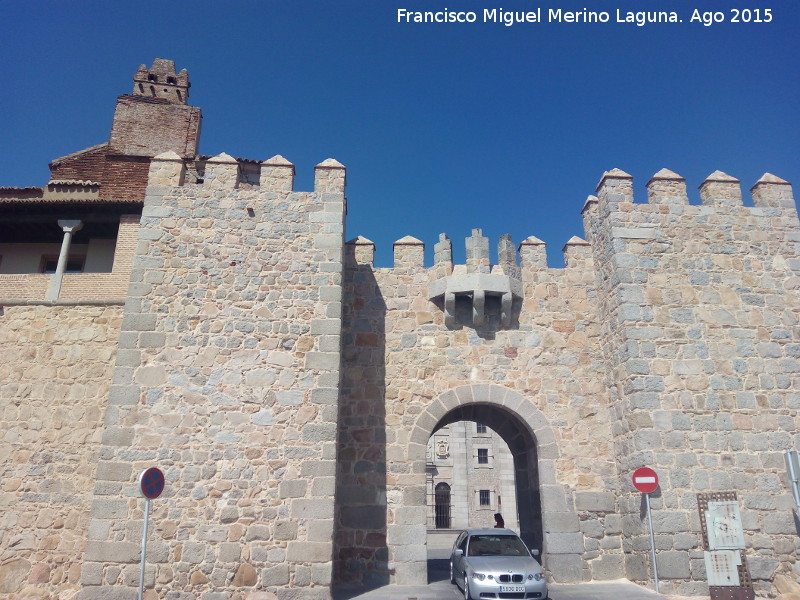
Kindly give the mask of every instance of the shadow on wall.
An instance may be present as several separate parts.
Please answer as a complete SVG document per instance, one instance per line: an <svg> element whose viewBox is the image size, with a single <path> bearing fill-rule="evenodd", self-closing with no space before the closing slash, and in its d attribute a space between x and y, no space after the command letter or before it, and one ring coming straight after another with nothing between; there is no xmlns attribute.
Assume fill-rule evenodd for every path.
<svg viewBox="0 0 800 600"><path fill-rule="evenodd" d="M372 589L390 584L390 574L388 566L386 477L385 350L385 325L386 307L370 265L355 265L352 246L346 246L345 297L353 300L343 305L342 352L342 378L339 404L338 465L335 505L334 554L334 588L341 590L348 588Z"/></svg>

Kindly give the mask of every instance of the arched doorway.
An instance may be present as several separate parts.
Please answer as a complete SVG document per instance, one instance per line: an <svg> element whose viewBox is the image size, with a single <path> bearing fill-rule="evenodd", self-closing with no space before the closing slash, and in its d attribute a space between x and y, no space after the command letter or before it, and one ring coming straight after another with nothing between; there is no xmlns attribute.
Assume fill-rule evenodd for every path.
<svg viewBox="0 0 800 600"><path fill-rule="evenodd" d="M559 454L556 436L546 417L530 399L507 387L491 384L472 384L453 388L432 399L416 417L408 430L393 433L394 442L387 443L387 547L390 562L394 569L393 583L401 585L427 584L427 561L426 528L427 521L426 491L428 443L431 435L446 425L458 421L470 421L484 423L500 434L513 455L519 516L520 534L530 547L540 549L547 569L559 574L559 581L579 581L581 558L577 545L548 549L548 541L566 530L561 517L568 514L577 518L570 508L565 487L557 482L556 464ZM548 563L548 553L557 552L552 571Z"/></svg>
<svg viewBox="0 0 800 600"><path fill-rule="evenodd" d="M434 428L433 433L450 424L465 421L483 424L496 432L506 444L513 460L514 482L519 530L520 537L530 547L542 550L543 544L542 511L539 490L539 476L536 440L530 429L517 415L506 408L488 403L475 403L454 408L441 418Z"/></svg>

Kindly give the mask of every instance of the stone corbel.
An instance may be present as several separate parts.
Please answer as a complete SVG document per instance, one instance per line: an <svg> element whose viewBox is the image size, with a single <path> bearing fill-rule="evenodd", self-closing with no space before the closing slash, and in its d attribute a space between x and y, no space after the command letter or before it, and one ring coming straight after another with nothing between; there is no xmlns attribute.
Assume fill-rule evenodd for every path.
<svg viewBox="0 0 800 600"><path fill-rule="evenodd" d="M473 326L482 326L485 321L485 290L475 290L473 293Z"/></svg>
<svg viewBox="0 0 800 600"><path fill-rule="evenodd" d="M506 327L510 325L512 316L513 296L510 292L502 294L501 299L501 323Z"/></svg>
<svg viewBox="0 0 800 600"><path fill-rule="evenodd" d="M456 325L455 304L455 294L451 292L446 292L444 295L444 313L445 325L448 327L452 327Z"/></svg>

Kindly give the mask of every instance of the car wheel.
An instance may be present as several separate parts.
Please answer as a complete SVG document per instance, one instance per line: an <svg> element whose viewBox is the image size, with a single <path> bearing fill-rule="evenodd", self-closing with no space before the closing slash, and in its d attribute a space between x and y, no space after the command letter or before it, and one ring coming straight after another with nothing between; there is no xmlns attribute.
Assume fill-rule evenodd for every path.
<svg viewBox="0 0 800 600"><path fill-rule="evenodd" d="M450 563L450 583L455 585L456 581L452 561Z"/></svg>
<svg viewBox="0 0 800 600"><path fill-rule="evenodd" d="M464 596L465 600L472 600L472 597L470 593L467 578L465 574L464 585Z"/></svg>

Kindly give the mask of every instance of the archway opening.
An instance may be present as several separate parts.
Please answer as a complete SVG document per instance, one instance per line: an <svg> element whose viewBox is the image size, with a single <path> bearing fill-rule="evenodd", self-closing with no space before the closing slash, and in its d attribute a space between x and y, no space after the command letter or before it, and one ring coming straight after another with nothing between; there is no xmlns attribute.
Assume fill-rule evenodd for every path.
<svg viewBox="0 0 800 600"><path fill-rule="evenodd" d="M507 474L496 477L497 485L491 486L460 485L461 492L468 496L467 506L479 507L460 516L456 512L458 505L456 481L434 481L433 498L433 524L429 519L428 528L437 524L436 493L440 482L449 486L451 508L450 525L454 530L470 527L493 527L495 512L502 512L506 527L516 530L529 548L543 550L543 530L536 440L531 428L516 414L502 406L486 403L474 403L460 406L449 411L434 427L429 444L428 479L430 487L432 471L440 471L430 454L441 455L457 449L438 433L446 429L469 434L462 453L472 469L479 472L486 464L502 470L505 461ZM503 441L499 444L491 445L492 432ZM504 446L508 456L502 456Z"/></svg>
<svg viewBox="0 0 800 600"><path fill-rule="evenodd" d="M428 543L432 543L432 536L442 539L443 530L458 531L469 528L491 527L495 525L495 514L501 514L507 528L518 530L518 525L513 458L507 445L500 435L484 423L468 421L459 421L442 427L429 438L426 455L426 494L429 538ZM444 505L443 491L446 485L448 506Z"/></svg>

